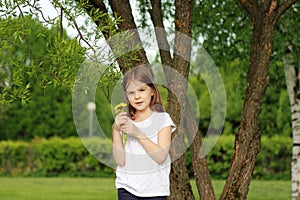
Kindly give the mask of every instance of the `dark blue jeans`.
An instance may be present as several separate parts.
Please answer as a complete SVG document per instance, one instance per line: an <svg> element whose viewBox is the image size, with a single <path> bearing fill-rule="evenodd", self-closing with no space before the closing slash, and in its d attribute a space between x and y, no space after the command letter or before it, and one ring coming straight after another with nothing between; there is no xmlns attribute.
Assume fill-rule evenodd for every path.
<svg viewBox="0 0 300 200"><path fill-rule="evenodd" d="M167 200L167 197L166 196L154 197L138 197L132 194L126 190L122 188L121 188L119 189L118 190L118 200Z"/></svg>

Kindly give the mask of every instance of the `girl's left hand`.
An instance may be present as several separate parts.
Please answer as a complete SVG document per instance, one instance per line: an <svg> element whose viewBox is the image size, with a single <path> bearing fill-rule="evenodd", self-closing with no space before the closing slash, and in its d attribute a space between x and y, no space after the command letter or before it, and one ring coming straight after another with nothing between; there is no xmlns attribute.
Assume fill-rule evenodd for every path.
<svg viewBox="0 0 300 200"><path fill-rule="evenodd" d="M131 122L128 121L126 122L121 125L121 129L124 133L133 137L134 137L138 138L143 136L142 132Z"/></svg>

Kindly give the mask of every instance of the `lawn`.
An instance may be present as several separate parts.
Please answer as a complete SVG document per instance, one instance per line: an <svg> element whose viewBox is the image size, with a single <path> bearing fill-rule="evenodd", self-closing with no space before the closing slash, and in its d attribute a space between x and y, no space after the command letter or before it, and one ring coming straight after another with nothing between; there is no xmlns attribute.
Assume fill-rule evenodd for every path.
<svg viewBox="0 0 300 200"><path fill-rule="evenodd" d="M114 179L108 178L0 178L0 199L3 200L71 200L77 199L88 200L116 200L117 194L114 185ZM281 200L290 199L290 181L254 181L251 182L248 199L255 200ZM219 197L225 181L213 181L216 192L216 196ZM194 190L196 189L194 180L192 184Z"/></svg>

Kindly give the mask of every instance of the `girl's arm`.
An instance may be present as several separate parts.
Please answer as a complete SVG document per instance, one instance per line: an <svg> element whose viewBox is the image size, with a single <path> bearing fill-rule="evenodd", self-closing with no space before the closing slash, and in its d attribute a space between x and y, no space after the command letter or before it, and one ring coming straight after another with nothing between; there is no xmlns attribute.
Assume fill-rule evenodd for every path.
<svg viewBox="0 0 300 200"><path fill-rule="evenodd" d="M141 134L141 136L137 138L140 143L144 148L148 154L153 160L159 164L163 164L167 157L169 153L170 146L171 140L171 126L167 126L169 127L164 127L158 134L158 144L156 144L143 134Z"/></svg>
<svg viewBox="0 0 300 200"><path fill-rule="evenodd" d="M112 127L112 131L113 145L113 155L114 159L119 166L124 166L125 164L125 153L123 141L120 132L120 128L114 123Z"/></svg>
<svg viewBox="0 0 300 200"><path fill-rule="evenodd" d="M171 126L164 127L158 134L158 142L157 144L153 142L147 137L137 128L130 122L128 122L121 126L123 132L127 134L137 138L137 139L144 148L148 154L153 160L159 164L162 164L166 159L169 153L170 146L171 140Z"/></svg>

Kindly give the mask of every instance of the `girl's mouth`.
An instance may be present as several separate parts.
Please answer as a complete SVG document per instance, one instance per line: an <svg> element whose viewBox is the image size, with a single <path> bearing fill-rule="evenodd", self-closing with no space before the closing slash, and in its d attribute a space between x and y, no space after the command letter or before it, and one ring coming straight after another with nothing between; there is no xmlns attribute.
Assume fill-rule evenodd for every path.
<svg viewBox="0 0 300 200"><path fill-rule="evenodd" d="M143 104L143 102L137 102L136 105L139 106Z"/></svg>

